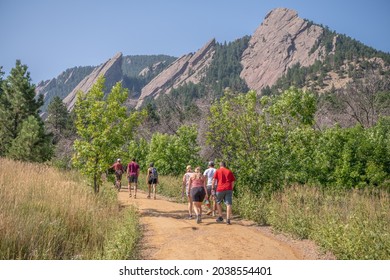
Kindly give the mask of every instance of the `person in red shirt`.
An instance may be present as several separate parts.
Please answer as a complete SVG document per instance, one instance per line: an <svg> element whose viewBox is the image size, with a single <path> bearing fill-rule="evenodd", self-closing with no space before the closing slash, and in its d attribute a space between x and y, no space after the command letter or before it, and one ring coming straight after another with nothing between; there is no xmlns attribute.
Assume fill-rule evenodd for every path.
<svg viewBox="0 0 390 280"><path fill-rule="evenodd" d="M218 222L223 222L222 213L222 208L221 204L223 200L227 208L226 213L226 224L230 225L231 223L230 221L232 213L232 200L234 185L235 178L233 173L226 167L226 163L222 161L220 164L220 168L216 170L212 182L212 192L216 191L217 208L219 216L216 220ZM217 180L217 186L215 189L215 183Z"/></svg>
<svg viewBox="0 0 390 280"><path fill-rule="evenodd" d="M138 164L135 159L134 157L131 162L128 164L127 169L128 184L129 196L129 197L133 196L131 194L131 184L134 184L134 198L136 198L137 192L138 182L139 170L140 168Z"/></svg>
<svg viewBox="0 0 390 280"><path fill-rule="evenodd" d="M124 173L124 169L122 164L121 163L121 159L118 158L116 162L110 167L114 169L114 170L116 178L116 185L118 185L118 191L120 190L122 175Z"/></svg>

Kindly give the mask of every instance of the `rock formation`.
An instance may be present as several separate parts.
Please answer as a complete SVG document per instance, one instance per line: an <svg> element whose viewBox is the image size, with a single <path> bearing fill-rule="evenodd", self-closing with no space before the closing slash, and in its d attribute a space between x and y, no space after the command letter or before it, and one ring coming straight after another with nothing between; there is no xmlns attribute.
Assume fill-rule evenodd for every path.
<svg viewBox="0 0 390 280"><path fill-rule="evenodd" d="M194 54L188 54L179 58L157 76L143 88L136 107L137 108L141 107L144 101L149 98L156 98L162 93L168 93L172 88L176 88L186 83L191 82L195 84L199 82L201 78L205 75L205 69L210 65L215 49L215 39L212 39L202 48Z"/></svg>
<svg viewBox="0 0 390 280"><path fill-rule="evenodd" d="M267 14L264 21L257 29L249 41L249 45L242 55L242 61L243 69L240 76L244 79L250 88L259 91L266 86L272 86L282 75L286 73L288 68L299 62L303 66L311 66L317 59L321 59L320 54L320 48L310 55L310 51L323 32L323 28L317 25L313 25L299 17L295 11L283 8L277 8Z"/></svg>
<svg viewBox="0 0 390 280"><path fill-rule="evenodd" d="M73 109L76 99L76 95L78 91L88 92L96 82L99 76L103 75L106 79L105 84L105 88L108 93L115 84L122 79L122 72L121 68L122 60L122 53L117 53L114 57L110 59L106 62L97 67L74 88L63 100L69 111Z"/></svg>

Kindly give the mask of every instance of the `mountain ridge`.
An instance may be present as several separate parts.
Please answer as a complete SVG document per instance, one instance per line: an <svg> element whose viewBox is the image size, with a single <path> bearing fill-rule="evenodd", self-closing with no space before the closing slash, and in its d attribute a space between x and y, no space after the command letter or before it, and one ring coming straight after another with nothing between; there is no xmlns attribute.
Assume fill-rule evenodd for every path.
<svg viewBox="0 0 390 280"><path fill-rule="evenodd" d="M343 72L354 67L358 69L364 68L363 64L367 63L363 55L363 59L346 57L339 58L339 49L345 39L341 34L329 31L322 26L305 19L300 18L295 10L284 8L277 8L270 11L249 39L249 43L239 59L242 69L237 79L241 78L249 89L255 90L260 94L272 87L280 87L280 82L287 77L293 68L314 68L321 64L320 70L325 73L312 73L302 78L304 81L300 87L321 91L325 88L323 80L327 81L326 88L343 87L352 79L345 79ZM143 71L139 71L138 76L142 77L152 69L158 66L158 70L153 73L148 80L142 82L126 79L123 70L113 64L117 69L98 72L102 74L111 73L116 81L127 81L124 86L134 91L129 97L129 106L138 109L146 104L187 84L200 84L207 80L207 72L215 58L216 44L215 39L212 39L196 52L187 54L168 62L158 61ZM68 93L69 97L63 98L69 110L73 108L74 102L72 98L78 90L88 91L93 83L93 79L88 83L84 82L84 86L78 84ZM374 60L383 59L375 64L380 66L386 74L390 68L386 54L384 59L375 57L375 52L370 59ZM338 58L337 67L342 70L333 71L328 64L335 64ZM352 50L369 48L360 43L365 47L351 45ZM115 56L108 60L103 65L113 61L120 59ZM37 86L37 94L42 93L42 87ZM114 81L110 81L107 85L108 92ZM101 65L92 70L89 75L93 74Z"/></svg>

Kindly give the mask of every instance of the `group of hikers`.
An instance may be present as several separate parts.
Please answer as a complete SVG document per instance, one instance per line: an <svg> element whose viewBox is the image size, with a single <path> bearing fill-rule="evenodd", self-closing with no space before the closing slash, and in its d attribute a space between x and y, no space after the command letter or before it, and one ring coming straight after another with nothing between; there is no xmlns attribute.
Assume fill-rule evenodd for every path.
<svg viewBox="0 0 390 280"><path fill-rule="evenodd" d="M138 179L140 172L140 168L134 157L127 166L126 170L127 174L128 184L129 197L132 197L132 185L134 188L134 199L137 195L138 183ZM158 182L158 176L157 169L155 168L153 163L150 163L149 167L147 171L146 181L148 186L148 194L147 198L151 198L151 194L153 194L153 198L156 199L156 189ZM122 176L125 172L125 169L121 162L120 158L116 159L118 160L110 167L114 170L116 179L115 180L115 184L121 185Z"/></svg>
<svg viewBox="0 0 390 280"><path fill-rule="evenodd" d="M232 200L235 178L231 170L228 169L225 162L221 161L218 170L214 166L214 162L210 161L206 170L202 173L201 167L196 167L193 172L191 165L186 166L186 170L182 180L182 199L186 195L188 202L188 219L192 219L195 211L196 221L198 224L202 222L202 204L204 203L208 209L206 215L218 216L215 221L219 223L224 221L222 214L222 201L226 206L226 224L231 225L232 209ZM129 197L132 197L132 184L134 187L134 198L136 198L138 185L138 179L140 171L140 167L134 158L127 166L126 171L127 173ZM147 169L146 181L148 186L148 194L147 198L151 198L151 193L153 194L153 198L156 199L156 189L158 182L158 173L152 162ZM120 182L125 171L120 159L116 159L118 160L110 167L115 170L116 182Z"/></svg>

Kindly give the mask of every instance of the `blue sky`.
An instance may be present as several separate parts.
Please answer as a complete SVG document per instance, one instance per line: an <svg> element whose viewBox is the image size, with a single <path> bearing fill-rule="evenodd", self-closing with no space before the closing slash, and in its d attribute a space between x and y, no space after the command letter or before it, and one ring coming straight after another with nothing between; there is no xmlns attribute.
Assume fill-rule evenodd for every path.
<svg viewBox="0 0 390 280"><path fill-rule="evenodd" d="M339 33L345 34L379 50L390 52L390 0L373 0L369 1L357 0L293 0L289 1L263 0L126 0L93 1L89 0L0 0L0 62L6 77L18 58L27 65L34 83L56 77L64 70L76 66L99 65L120 51L125 55L160 54L180 56L197 50L214 37L218 42L231 41L246 35L252 35L269 11L277 7L284 7L296 10L299 16L326 26Z"/></svg>

